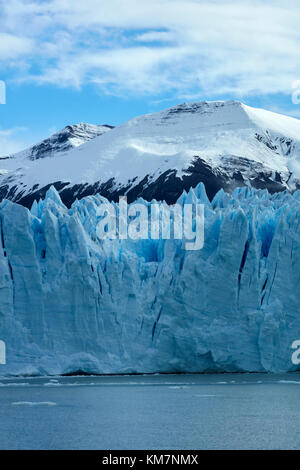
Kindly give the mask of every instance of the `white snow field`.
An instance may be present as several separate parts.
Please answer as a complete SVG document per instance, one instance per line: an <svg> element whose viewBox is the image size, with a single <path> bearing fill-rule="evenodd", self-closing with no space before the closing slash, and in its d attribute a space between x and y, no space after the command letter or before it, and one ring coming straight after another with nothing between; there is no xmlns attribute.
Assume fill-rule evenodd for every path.
<svg viewBox="0 0 300 470"><path fill-rule="evenodd" d="M179 203L198 202L205 205L205 242L202 251L185 251L182 240L101 240L97 238L98 207L107 201L102 196L89 196L76 202L68 210L53 187L49 190L45 199L34 204L31 210L5 199L0 205L1 234L0 255L0 337L6 344L6 365L0 365L0 375L18 374L107 373L129 373L234 371L281 372L294 371L291 344L300 337L300 230L300 192L269 194L267 190L237 189L230 195L221 190L210 203L201 184L181 196Z"/></svg>

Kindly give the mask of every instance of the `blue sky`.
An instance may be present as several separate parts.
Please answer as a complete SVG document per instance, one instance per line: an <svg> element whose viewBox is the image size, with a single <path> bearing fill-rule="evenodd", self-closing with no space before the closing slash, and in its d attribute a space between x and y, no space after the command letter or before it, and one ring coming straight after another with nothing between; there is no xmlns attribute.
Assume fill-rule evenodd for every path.
<svg viewBox="0 0 300 470"><path fill-rule="evenodd" d="M239 99L248 104L300 117L300 107L291 102L292 84L300 78L300 1L220 0L216 1L192 0L83 0L0 0L0 79L6 82L7 92L6 105L0 105L0 155L16 151L43 138L70 123L85 122L118 125L136 115L157 111L185 101L224 99Z"/></svg>

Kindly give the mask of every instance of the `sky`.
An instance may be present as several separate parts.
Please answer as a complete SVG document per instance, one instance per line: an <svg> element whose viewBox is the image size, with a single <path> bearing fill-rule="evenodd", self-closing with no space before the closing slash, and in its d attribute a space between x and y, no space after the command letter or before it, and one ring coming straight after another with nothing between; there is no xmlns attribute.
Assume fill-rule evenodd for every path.
<svg viewBox="0 0 300 470"><path fill-rule="evenodd" d="M300 88L300 0L230 0L0 0L0 102L2 81L6 86L6 104L0 104L0 155L18 151L46 137L67 125L83 122L118 125L137 115L159 111L185 101L238 99L249 105L263 108L300 118L300 105L292 99L292 92Z"/></svg>

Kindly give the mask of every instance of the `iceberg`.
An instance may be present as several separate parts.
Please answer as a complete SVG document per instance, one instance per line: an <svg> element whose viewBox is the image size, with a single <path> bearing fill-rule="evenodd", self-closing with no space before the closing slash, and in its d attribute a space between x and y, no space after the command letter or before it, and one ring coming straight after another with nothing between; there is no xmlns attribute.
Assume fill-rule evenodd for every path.
<svg viewBox="0 0 300 470"><path fill-rule="evenodd" d="M44 200L35 201L31 210L5 199L0 204L1 239L0 250L0 340L6 344L6 364L0 364L0 375L26 375L87 373L94 374L227 372L273 372L294 371L300 368L292 362L292 344L300 338L300 191L275 193L246 187L235 189L232 195L220 190L210 203L204 185L200 184L179 198L178 204L194 201L205 205L205 241L202 250L186 251L181 240L162 240L99 239L97 235L98 207L108 201L100 195L89 196L75 202L67 209L54 186L49 189ZM148 206L155 202L138 200Z"/></svg>

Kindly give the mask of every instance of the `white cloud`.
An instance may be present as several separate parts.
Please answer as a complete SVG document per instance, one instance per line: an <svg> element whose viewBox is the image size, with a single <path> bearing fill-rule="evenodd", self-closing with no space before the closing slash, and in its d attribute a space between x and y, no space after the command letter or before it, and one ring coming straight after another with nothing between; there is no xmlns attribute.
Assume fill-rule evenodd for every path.
<svg viewBox="0 0 300 470"><path fill-rule="evenodd" d="M146 43L153 42L167 42L176 41L176 34L168 31L148 31L148 32L136 35L134 39L138 42L142 42Z"/></svg>
<svg viewBox="0 0 300 470"><path fill-rule="evenodd" d="M27 129L19 127L9 129L4 129L0 128L0 153L1 157L17 152L22 150L28 146L28 142L26 142L22 137L22 133Z"/></svg>
<svg viewBox="0 0 300 470"><path fill-rule="evenodd" d="M48 1L26 0L13 0L6 2L0 0L2 14L0 22L2 34L0 38L0 59L22 55L22 75L18 70L18 64L14 61L15 78L58 85L79 87L88 82L94 83L107 93L125 94L132 93L146 93L154 95L171 91L179 97L211 96L229 93L240 97L251 94L290 93L292 81L300 78L300 1L224 0L213 1L197 0L113 0L102 2L98 0L55 0ZM24 76L24 61L29 68ZM14 35L16 31L22 31L22 37Z"/></svg>
<svg viewBox="0 0 300 470"><path fill-rule="evenodd" d="M34 47L34 43L31 39L2 32L0 35L0 61L17 58L17 57L32 53L33 47Z"/></svg>

